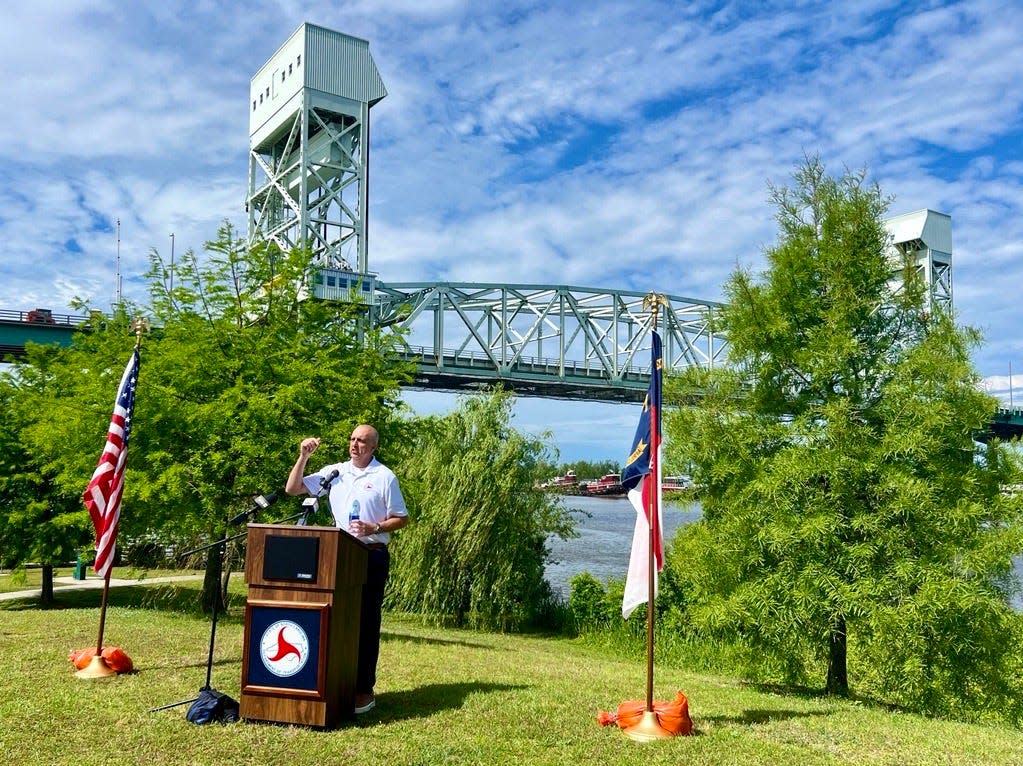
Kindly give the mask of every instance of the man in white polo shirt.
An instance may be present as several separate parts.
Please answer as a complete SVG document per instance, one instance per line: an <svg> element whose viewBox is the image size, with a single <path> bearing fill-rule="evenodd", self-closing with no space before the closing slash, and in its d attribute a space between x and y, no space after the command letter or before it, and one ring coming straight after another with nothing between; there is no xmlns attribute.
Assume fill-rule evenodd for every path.
<svg viewBox="0 0 1023 766"><path fill-rule="evenodd" d="M299 456L288 477L285 490L290 495L310 494L318 496L326 492L335 523L370 546L367 579L362 596L358 670L356 684L355 713L366 713L375 706L374 688L380 639L382 603L389 570L389 554L387 546L390 534L408 524L407 510L395 474L373 456L380 438L375 428L368 425L359 425L353 430L349 443L350 460L343 463L327 464L315 473L305 475L307 461L320 445L319 437L305 438L301 443ZM328 486L324 490L324 482L329 479Z"/></svg>

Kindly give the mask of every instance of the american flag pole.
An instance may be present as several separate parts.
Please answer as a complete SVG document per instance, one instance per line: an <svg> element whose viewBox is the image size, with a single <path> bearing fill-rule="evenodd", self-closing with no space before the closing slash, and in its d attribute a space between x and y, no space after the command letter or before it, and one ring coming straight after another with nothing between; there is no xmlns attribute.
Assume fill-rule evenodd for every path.
<svg viewBox="0 0 1023 766"><path fill-rule="evenodd" d="M115 674L102 659L103 642L111 576L115 553L129 437L131 429L140 360L141 337L148 324L140 317L132 324L137 338L133 352L120 381L104 448L90 481L82 495L94 524L97 548L94 570L104 578L96 652L89 665L75 675L84 678L97 678Z"/></svg>
<svg viewBox="0 0 1023 766"><path fill-rule="evenodd" d="M130 431L139 363L139 345L138 340L122 378L108 432L107 443L86 492L86 502L94 521L97 539L97 550L94 568L104 577L96 653L95 657L101 657L111 577L116 548L116 542L127 455L128 438Z"/></svg>

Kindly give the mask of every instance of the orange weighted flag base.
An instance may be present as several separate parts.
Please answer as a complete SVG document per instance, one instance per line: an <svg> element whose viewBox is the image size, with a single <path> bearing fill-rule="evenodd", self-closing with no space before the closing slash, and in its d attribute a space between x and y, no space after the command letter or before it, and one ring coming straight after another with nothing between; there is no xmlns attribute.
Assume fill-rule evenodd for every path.
<svg viewBox="0 0 1023 766"><path fill-rule="evenodd" d="M615 713L599 712L597 721L603 726L616 723L624 734L637 741L648 741L676 736L686 736L692 734L692 722L688 708L688 700L683 692L678 691L673 701L654 701L652 710L647 710L645 701L633 700L622 702Z"/></svg>
<svg viewBox="0 0 1023 766"><path fill-rule="evenodd" d="M86 679L103 678L122 673L129 673L134 669L132 661L128 655L119 647L108 646L103 648L101 653L97 655L94 648L78 649L71 652L68 658L77 669L76 677Z"/></svg>
<svg viewBox="0 0 1023 766"><path fill-rule="evenodd" d="M650 711L644 711L643 715L640 722L628 728L621 729L625 735L636 741L645 742L660 739L670 738L675 735L660 725L657 713Z"/></svg>

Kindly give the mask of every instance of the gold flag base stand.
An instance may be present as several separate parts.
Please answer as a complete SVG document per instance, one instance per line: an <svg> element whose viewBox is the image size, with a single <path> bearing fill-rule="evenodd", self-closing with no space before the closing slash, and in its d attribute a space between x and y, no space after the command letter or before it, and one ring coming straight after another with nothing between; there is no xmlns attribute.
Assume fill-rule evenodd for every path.
<svg viewBox="0 0 1023 766"><path fill-rule="evenodd" d="M641 719L637 724L621 731L629 738L639 742L648 742L660 739L670 738L676 735L661 726L655 712L651 710L646 710Z"/></svg>
<svg viewBox="0 0 1023 766"><path fill-rule="evenodd" d="M99 655L94 655L90 661L88 666L76 672L75 676L82 679L89 679L106 678L116 675L116 671L112 670Z"/></svg>

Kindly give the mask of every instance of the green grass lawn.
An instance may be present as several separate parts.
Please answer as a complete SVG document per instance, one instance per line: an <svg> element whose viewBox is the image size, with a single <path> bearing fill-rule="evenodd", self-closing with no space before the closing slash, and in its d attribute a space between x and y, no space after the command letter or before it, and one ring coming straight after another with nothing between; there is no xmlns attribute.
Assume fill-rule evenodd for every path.
<svg viewBox="0 0 1023 766"><path fill-rule="evenodd" d="M95 643L101 591L58 592L59 608L43 610L30 601L0 602L0 646L8 668L0 677L0 751L11 764L260 764L310 765L345 764L669 764L679 766L858 764L929 765L1023 764L1023 733L1012 729L929 719L850 701L837 701L812 694L750 686L731 679L658 667L655 696L669 699L680 688L689 696L696 736L640 744L596 723L598 709L612 710L624 699L644 697L645 663L609 657L578 640L433 629L409 620L386 617L379 673L377 710L333 731L254 723L196 726L184 720L187 705L151 713L150 708L193 697L205 680L210 623L195 612L199 583L112 589L105 643L120 646L133 658L138 672L103 680L78 680L67 658L70 650ZM241 671L242 585L234 579L232 613L220 620L212 686L238 699Z"/></svg>

